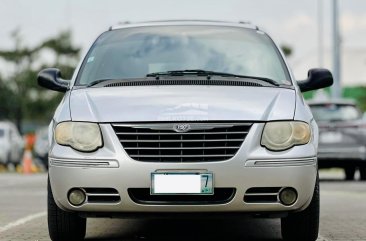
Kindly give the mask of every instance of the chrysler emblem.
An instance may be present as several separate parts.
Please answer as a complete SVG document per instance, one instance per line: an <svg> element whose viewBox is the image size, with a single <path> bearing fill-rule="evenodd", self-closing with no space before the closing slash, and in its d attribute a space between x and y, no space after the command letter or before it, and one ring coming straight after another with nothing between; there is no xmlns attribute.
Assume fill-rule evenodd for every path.
<svg viewBox="0 0 366 241"><path fill-rule="evenodd" d="M184 123L183 124L179 123L178 124L174 124L173 128L174 130L174 131L182 133L182 132L186 132L190 130L191 128L192 127L188 124Z"/></svg>

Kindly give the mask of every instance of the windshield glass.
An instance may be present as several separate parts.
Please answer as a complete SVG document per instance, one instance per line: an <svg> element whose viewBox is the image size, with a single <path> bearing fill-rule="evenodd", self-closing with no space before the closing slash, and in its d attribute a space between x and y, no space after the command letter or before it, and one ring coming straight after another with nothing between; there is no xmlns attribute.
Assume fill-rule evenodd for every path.
<svg viewBox="0 0 366 241"><path fill-rule="evenodd" d="M195 69L267 78L274 80L280 84L291 84L284 62L272 40L265 34L259 31L237 27L217 26L150 26L123 29L105 32L96 41L84 61L78 76L76 85L86 85L94 81L104 79L117 79L140 78L145 77L148 73L178 70Z"/></svg>
<svg viewBox="0 0 366 241"><path fill-rule="evenodd" d="M360 113L357 108L353 105L349 105L329 104L325 104L321 105L311 105L310 107L314 116L315 120L320 121L342 121L355 120L360 118Z"/></svg>

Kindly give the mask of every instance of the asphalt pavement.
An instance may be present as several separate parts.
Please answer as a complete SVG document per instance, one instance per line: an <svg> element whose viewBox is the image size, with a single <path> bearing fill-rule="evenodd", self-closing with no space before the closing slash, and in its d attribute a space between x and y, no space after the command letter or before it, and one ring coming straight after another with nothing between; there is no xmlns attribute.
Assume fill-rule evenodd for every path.
<svg viewBox="0 0 366 241"><path fill-rule="evenodd" d="M101 240L108 241L157 240L182 241L195 241L208 240L212 241L261 240L280 240L280 222L276 219L259 219L246 218L239 220L217 219L203 219L152 220L114 219L88 219L86 240L93 241ZM46 207L46 188L47 174L22 175L13 173L0 173L0 241L44 241L49 240L47 228ZM353 241L366 240L366 182L352 181L342 181L343 173L339 171L331 171L321 172L321 215L320 236L318 240L326 241L335 240Z"/></svg>

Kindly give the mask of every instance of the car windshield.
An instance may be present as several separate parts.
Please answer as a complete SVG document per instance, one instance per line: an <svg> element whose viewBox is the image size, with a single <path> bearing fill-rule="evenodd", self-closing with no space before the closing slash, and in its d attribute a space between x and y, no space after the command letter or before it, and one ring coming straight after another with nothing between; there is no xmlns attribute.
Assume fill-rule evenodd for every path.
<svg viewBox="0 0 366 241"><path fill-rule="evenodd" d="M128 28L105 32L98 38L85 58L75 85L87 85L97 80L143 78L150 73L183 70L203 70L266 78L273 80L280 84L291 84L288 72L282 58L273 42L267 35L260 31L238 27L218 26L177 26L156 26Z"/></svg>
<svg viewBox="0 0 366 241"><path fill-rule="evenodd" d="M320 121L342 121L355 120L360 118L360 113L357 108L353 105L337 104L320 104L318 105L310 105L315 120Z"/></svg>

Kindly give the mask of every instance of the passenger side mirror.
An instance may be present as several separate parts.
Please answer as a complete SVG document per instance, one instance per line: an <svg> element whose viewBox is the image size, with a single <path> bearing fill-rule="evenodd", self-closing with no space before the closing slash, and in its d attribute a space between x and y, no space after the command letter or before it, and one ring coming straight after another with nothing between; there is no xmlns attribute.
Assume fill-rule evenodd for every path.
<svg viewBox="0 0 366 241"><path fill-rule="evenodd" d="M55 68L48 68L39 72L37 77L38 85L51 90L62 92L66 92L68 89L69 85L69 81L67 80L62 79L60 70Z"/></svg>
<svg viewBox="0 0 366 241"><path fill-rule="evenodd" d="M333 83L333 77L330 71L326 69L320 68L316 68L314 69L310 69L308 72L308 78L305 80L301 81L297 81L299 87L301 91L301 92L305 92L319 89L331 86Z"/></svg>

